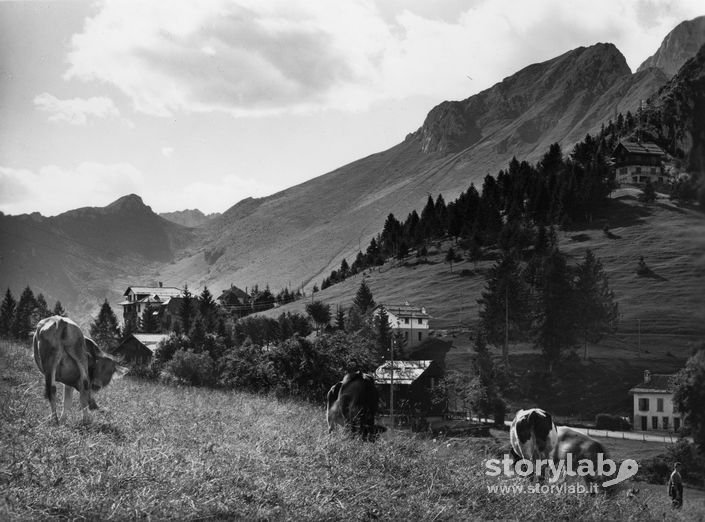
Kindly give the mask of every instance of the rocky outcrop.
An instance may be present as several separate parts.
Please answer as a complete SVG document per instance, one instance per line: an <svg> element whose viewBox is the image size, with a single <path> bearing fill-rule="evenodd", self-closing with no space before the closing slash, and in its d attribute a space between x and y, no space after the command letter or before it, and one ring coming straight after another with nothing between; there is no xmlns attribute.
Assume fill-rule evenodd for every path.
<svg viewBox="0 0 705 522"><path fill-rule="evenodd" d="M497 139L503 134L501 143L539 143L546 134L556 133L556 142L562 139L575 123L584 119L586 111L617 82L632 74L624 57L613 44L597 44L590 47L581 47L546 62L531 65L490 88L462 101L446 101L432 109L417 134L423 152L453 153L465 149L493 133ZM584 135L589 129L577 129L577 135Z"/></svg>
<svg viewBox="0 0 705 522"><path fill-rule="evenodd" d="M636 71L641 71L651 67L657 68L663 71L669 78L674 76L687 61L694 56L705 42L705 15L688 21L682 22L665 37L657 52L642 63Z"/></svg>
<svg viewBox="0 0 705 522"><path fill-rule="evenodd" d="M688 171L701 173L705 173L705 46L703 44L696 56L687 61L674 77L661 89L651 102L660 112L660 120L663 127L662 133L670 139L683 153Z"/></svg>

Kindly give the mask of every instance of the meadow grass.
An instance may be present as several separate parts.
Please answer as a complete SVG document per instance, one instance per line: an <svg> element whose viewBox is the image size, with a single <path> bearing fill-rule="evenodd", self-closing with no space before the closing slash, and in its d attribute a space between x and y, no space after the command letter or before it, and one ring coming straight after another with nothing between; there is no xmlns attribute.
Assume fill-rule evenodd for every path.
<svg viewBox="0 0 705 522"><path fill-rule="evenodd" d="M484 459L498 457L507 450L505 441L492 438L434 441L395 432L373 444L349 439L340 432L327 434L323 407L243 393L164 385L127 378L119 379L96 396L102 410L94 413L92 423L84 426L76 409L58 426L51 421L40 375L33 363L29 347L1 341L0 420L0 520L110 520L143 519L215 520L228 519L267 520L482 520L490 519L611 520L702 519L703 512L687 504L681 513L672 513L664 501L654 504L640 498L575 495L504 495L487 491L487 485L523 483L523 479L501 479L485 476Z"/></svg>

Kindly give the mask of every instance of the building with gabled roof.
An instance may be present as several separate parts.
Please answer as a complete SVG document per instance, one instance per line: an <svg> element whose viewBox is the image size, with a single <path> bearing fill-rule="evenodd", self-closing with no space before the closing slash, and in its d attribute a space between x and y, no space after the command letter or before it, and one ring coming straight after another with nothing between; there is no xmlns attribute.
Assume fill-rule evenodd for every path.
<svg viewBox="0 0 705 522"><path fill-rule="evenodd" d="M613 152L613 156L616 172L616 180L621 183L627 183L642 184L649 180L653 183L663 183L666 179L662 163L665 157L665 153L657 144L646 142L634 142L625 140L618 143Z"/></svg>
<svg viewBox="0 0 705 522"><path fill-rule="evenodd" d="M428 338L430 330L430 317L425 308L426 307L411 305L408 301L401 305L393 304L381 304L375 307L373 311L373 316L378 318L382 307L386 311L390 328L393 334L402 336L406 348L411 348L418 345Z"/></svg>
<svg viewBox="0 0 705 522"><path fill-rule="evenodd" d="M650 430L679 431L681 427L681 415L676 411L673 401L675 386L674 379L676 374L652 374L649 370L645 370L642 382L631 388L629 392L633 397L633 425L634 429L645 431Z"/></svg>
<svg viewBox="0 0 705 522"><path fill-rule="evenodd" d="M438 385L444 373L438 362L431 360L395 360L385 362L374 371L374 379L380 390L380 399L389 409L390 389L393 381L394 391L394 402L395 410L404 412L408 414L427 414L442 413L445 404L435 404L433 400L433 391Z"/></svg>
<svg viewBox="0 0 705 522"><path fill-rule="evenodd" d="M169 337L169 334L146 334L134 333L129 336L118 346L111 352L121 358L126 362L140 364L146 364L151 361L160 343Z"/></svg>
<svg viewBox="0 0 705 522"><path fill-rule="evenodd" d="M158 322L162 324L166 321L165 312L171 300L182 297L183 291L175 287L164 287L161 282L158 286L154 287L148 286L131 286L127 288L123 295L125 298L120 304L123 308L123 320L126 326L129 323L135 329L139 330L142 315L147 309L151 310Z"/></svg>

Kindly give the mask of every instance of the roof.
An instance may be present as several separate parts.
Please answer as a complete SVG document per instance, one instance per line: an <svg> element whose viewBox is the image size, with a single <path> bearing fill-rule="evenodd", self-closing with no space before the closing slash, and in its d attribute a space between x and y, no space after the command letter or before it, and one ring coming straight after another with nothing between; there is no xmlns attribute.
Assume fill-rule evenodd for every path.
<svg viewBox="0 0 705 522"><path fill-rule="evenodd" d="M671 393L675 390L674 381L675 374L651 374L649 382L647 383L643 381L629 390L630 394L642 392L647 393Z"/></svg>
<svg viewBox="0 0 705 522"><path fill-rule="evenodd" d="M415 381L429 368L433 361L429 360L405 361L395 360L393 370L394 384L410 385ZM375 382L378 384L391 384L392 376L392 361L387 361L374 371Z"/></svg>
<svg viewBox="0 0 705 522"><path fill-rule="evenodd" d="M140 333L136 333L131 335L151 351L154 352L156 349L159 342L169 337L169 334L154 334Z"/></svg>
<svg viewBox="0 0 705 522"><path fill-rule="evenodd" d="M125 296L132 292L137 295L142 295L159 296L160 298L169 297L176 297L182 295L182 290L175 287L152 287L132 286L127 288L123 295Z"/></svg>
<svg viewBox="0 0 705 522"><path fill-rule="evenodd" d="M415 318L417 317L428 318L429 316L424 307L411 305L407 302L403 304L381 304L374 308L377 310L382 307L390 314L392 314L397 317L410 317Z"/></svg>
<svg viewBox="0 0 705 522"><path fill-rule="evenodd" d="M628 141L623 141L618 144L617 148L621 145L630 153L641 154L660 155L665 155L664 151L657 145L653 143L644 142L640 143Z"/></svg>
<svg viewBox="0 0 705 522"><path fill-rule="evenodd" d="M233 294L239 299L248 299L250 296L245 292L239 288L231 284L231 287L222 291L221 295L216 299L221 300L225 299L228 295Z"/></svg>

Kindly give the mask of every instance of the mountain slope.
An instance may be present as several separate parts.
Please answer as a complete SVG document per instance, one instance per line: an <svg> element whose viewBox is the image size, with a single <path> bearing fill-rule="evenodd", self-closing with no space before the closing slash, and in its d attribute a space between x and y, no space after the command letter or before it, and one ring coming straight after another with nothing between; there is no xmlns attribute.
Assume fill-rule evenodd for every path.
<svg viewBox="0 0 705 522"><path fill-rule="evenodd" d="M85 324L90 314L96 314L98 304L106 298L115 303L128 284L147 282L139 276L148 267L170 262L175 252L183 249L195 237L191 231L157 216L138 196L128 195L103 208L88 207L70 211L54 217L44 217L38 214L14 216L0 216L0 262L3 288L11 287L16 296L28 284L36 294L42 293L51 308L58 299L71 314Z"/></svg>
<svg viewBox="0 0 705 522"><path fill-rule="evenodd" d="M164 278L173 282L187 281L196 286L226 287L233 283L239 286L269 283L274 290L287 286L312 286L345 258L349 260L378 233L389 213L404 217L413 209L421 208L429 193L443 193L447 200L454 198L472 182L479 184L487 173L496 174L513 156L535 160L554 142L560 142L567 151L588 132L595 130L618 110L635 110L640 101L665 83L666 77L655 69L632 75L622 54L611 44L599 44L589 47L576 49L546 62L529 66L492 87L461 102L444 102L430 112L421 128L395 147L352 163L330 173L266 198L242 202L203 227L209 239L201 250L164 269ZM205 260L208 251L222 254L209 266Z"/></svg>
<svg viewBox="0 0 705 522"><path fill-rule="evenodd" d="M645 60L636 71L639 72L651 68L657 68L664 72L669 78L675 75L685 62L696 54L700 47L705 44L705 16L701 16L694 19L682 22L668 34L655 54Z"/></svg>
<svg viewBox="0 0 705 522"><path fill-rule="evenodd" d="M163 213L158 214L162 217L170 221L183 226L192 227L198 227L220 215L219 213L215 213L206 215L198 209L186 209L186 210Z"/></svg>
<svg viewBox="0 0 705 522"><path fill-rule="evenodd" d="M431 111L419 129L395 146L268 197L243 200L224 213L192 230L157 217L137 196L128 196L103 209L78 209L53 218L30 216L0 216L0 231L2 235L0 287L11 287L16 294L26 285L44 293L51 305L58 298L74 314L96 313L99 302L106 296L115 304L127 284L151 284L161 281L170 286L210 287L214 293L233 284L242 287L269 284L274 292L286 286L311 288L346 258L350 261L380 231L389 212L402 219L413 209L421 209L429 194L442 194L448 202L474 182L477 186L488 173L495 174L514 157L536 161L553 142L560 142L566 152L589 132L593 132L618 112L635 111L639 104L666 83L666 75L653 67L632 75L622 54L610 43L575 49L546 62L530 65L488 89L462 101L444 102Z"/></svg>

